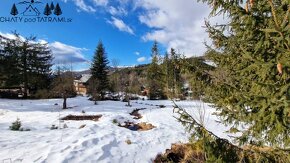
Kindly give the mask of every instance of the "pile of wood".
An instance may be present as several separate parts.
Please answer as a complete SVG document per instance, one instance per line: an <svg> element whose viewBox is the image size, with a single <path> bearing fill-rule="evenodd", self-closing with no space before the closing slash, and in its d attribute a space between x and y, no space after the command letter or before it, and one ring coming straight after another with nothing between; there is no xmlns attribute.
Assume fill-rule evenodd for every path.
<svg viewBox="0 0 290 163"><path fill-rule="evenodd" d="M60 119L63 120L74 120L78 121L85 120L89 120L98 121L100 117L101 119L102 115L69 115L63 118Z"/></svg>

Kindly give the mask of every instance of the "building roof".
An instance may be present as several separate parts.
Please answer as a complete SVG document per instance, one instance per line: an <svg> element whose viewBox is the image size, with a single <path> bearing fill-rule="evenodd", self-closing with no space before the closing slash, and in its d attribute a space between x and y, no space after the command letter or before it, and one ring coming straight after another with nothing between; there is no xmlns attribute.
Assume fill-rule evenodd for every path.
<svg viewBox="0 0 290 163"><path fill-rule="evenodd" d="M79 80L80 82L85 83L90 79L92 75L90 74L83 74L81 78Z"/></svg>

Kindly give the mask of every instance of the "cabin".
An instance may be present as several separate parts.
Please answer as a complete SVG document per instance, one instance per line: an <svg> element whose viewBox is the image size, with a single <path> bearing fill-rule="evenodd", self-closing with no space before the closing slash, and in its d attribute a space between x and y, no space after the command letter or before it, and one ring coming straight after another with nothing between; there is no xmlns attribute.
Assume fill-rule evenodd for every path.
<svg viewBox="0 0 290 163"><path fill-rule="evenodd" d="M81 77L76 79L75 81L74 79L74 86L77 94L79 95L83 95L83 96L87 94L87 89L88 81L91 77L93 75L89 74L84 74L82 75L81 76Z"/></svg>

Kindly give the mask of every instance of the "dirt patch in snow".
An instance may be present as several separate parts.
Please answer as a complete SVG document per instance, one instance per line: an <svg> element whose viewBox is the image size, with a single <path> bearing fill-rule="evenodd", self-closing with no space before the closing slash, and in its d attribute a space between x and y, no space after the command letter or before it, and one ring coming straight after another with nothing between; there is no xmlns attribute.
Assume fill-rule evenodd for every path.
<svg viewBox="0 0 290 163"><path fill-rule="evenodd" d="M69 115L63 118L60 119L63 120L77 120L75 121L89 120L98 121L100 117L101 119L102 115Z"/></svg>
<svg viewBox="0 0 290 163"><path fill-rule="evenodd" d="M121 125L120 123L119 125L120 127L124 127L129 129L133 131L145 131L150 130L156 127L152 125L152 124L144 122L138 123L136 124L132 122L125 122L125 123Z"/></svg>
<svg viewBox="0 0 290 163"><path fill-rule="evenodd" d="M189 144L173 144L171 147L171 149L166 149L166 152L163 154L158 154L154 160L153 162L155 163L174 162L205 162L204 156L202 152L200 152L197 150L194 151L190 146Z"/></svg>

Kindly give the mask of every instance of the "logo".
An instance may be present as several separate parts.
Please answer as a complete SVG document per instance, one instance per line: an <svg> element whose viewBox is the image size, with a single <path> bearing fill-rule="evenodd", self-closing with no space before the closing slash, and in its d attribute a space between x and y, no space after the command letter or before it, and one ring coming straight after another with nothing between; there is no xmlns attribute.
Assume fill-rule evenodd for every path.
<svg viewBox="0 0 290 163"><path fill-rule="evenodd" d="M40 1L30 0L32 1L23 1L18 3L14 3L11 8L10 15L12 16L8 17L0 17L0 23L6 22L17 23L42 23L40 22L49 23L59 23L72 22L72 18L67 18L62 16L63 12L59 3L56 3L56 6L53 2L49 3L46 3L46 4Z"/></svg>

